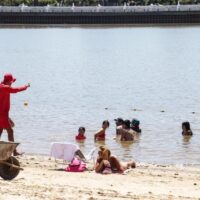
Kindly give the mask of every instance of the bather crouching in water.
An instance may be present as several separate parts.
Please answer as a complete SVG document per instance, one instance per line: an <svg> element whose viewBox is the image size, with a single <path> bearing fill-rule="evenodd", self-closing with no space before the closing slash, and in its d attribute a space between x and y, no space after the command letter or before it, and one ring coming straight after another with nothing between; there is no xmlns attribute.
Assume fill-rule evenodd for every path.
<svg viewBox="0 0 200 200"><path fill-rule="evenodd" d="M120 140L123 141L134 141L134 137L137 133L130 128L130 120L125 120L123 124L123 128L121 130L121 135Z"/></svg>
<svg viewBox="0 0 200 200"><path fill-rule="evenodd" d="M182 125L182 135L185 136L192 136L193 134L193 133L190 127L190 123L186 121L187 122L183 122Z"/></svg>
<svg viewBox="0 0 200 200"><path fill-rule="evenodd" d="M136 166L135 162L133 161L127 162L123 162L123 163L118 160L115 156L112 156L110 150L102 146L101 145L99 152L98 151L98 156L95 167L95 171L98 173L106 174L115 173L122 173L126 170L130 168L135 168Z"/></svg>

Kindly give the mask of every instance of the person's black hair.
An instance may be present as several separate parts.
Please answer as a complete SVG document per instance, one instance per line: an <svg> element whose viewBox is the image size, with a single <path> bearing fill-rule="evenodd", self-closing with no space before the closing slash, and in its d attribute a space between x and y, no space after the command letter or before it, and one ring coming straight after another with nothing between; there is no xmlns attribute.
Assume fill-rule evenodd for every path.
<svg viewBox="0 0 200 200"><path fill-rule="evenodd" d="M113 120L117 123L123 123L125 121L121 118L118 118Z"/></svg>
<svg viewBox="0 0 200 200"><path fill-rule="evenodd" d="M108 128L110 124L108 120L104 120L106 121L103 121L102 125L105 125L107 122L108 126Z"/></svg>
<svg viewBox="0 0 200 200"><path fill-rule="evenodd" d="M191 130L190 125L191 124L187 121L185 122L183 122L182 125L183 126L187 129L185 130Z"/></svg>
<svg viewBox="0 0 200 200"><path fill-rule="evenodd" d="M122 124L126 125L127 128L130 128L130 120L124 120L124 123Z"/></svg>
<svg viewBox="0 0 200 200"><path fill-rule="evenodd" d="M79 131L83 130L85 133L85 127L79 127L78 131Z"/></svg>

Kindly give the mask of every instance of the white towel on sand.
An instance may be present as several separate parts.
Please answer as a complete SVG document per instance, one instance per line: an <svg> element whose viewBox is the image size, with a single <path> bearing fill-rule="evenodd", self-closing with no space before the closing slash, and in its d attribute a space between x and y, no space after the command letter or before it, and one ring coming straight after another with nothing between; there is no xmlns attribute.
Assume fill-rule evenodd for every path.
<svg viewBox="0 0 200 200"><path fill-rule="evenodd" d="M51 152L50 156L55 158L56 159L62 159L68 162L72 162L70 161L72 160L74 156L76 151L80 149L79 148L77 145L69 143L55 142L53 144L52 142L51 148Z"/></svg>

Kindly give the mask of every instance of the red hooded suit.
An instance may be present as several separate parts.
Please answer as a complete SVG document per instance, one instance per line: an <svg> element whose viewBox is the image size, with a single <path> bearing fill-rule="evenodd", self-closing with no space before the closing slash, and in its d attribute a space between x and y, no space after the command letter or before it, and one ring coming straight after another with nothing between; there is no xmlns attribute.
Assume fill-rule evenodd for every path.
<svg viewBox="0 0 200 200"><path fill-rule="evenodd" d="M10 103L10 95L11 93L15 93L20 92L27 89L27 86L18 87L16 88L12 88L11 86L7 85L3 84L5 83L0 83L0 129L6 129L11 127L11 125L9 121L9 117Z"/></svg>

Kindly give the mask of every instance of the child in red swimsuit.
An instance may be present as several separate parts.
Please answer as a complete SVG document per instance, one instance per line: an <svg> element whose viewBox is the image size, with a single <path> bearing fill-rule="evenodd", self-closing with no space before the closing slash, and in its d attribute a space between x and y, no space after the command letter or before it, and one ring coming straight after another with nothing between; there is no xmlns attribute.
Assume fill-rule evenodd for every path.
<svg viewBox="0 0 200 200"><path fill-rule="evenodd" d="M79 127L78 131L78 135L75 137L77 141L78 140L85 140L86 139L85 134L85 127Z"/></svg>

